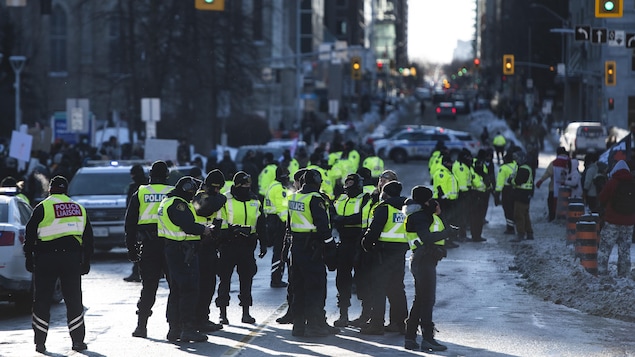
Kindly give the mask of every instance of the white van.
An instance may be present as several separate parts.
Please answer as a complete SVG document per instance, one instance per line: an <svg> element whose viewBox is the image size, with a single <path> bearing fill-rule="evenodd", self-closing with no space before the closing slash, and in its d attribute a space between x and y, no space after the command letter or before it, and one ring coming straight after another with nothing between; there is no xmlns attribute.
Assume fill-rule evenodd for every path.
<svg viewBox="0 0 635 357"><path fill-rule="evenodd" d="M601 122L571 122L562 133L560 137L560 146L564 147L572 155L585 154L589 152L601 152L606 149L607 129Z"/></svg>

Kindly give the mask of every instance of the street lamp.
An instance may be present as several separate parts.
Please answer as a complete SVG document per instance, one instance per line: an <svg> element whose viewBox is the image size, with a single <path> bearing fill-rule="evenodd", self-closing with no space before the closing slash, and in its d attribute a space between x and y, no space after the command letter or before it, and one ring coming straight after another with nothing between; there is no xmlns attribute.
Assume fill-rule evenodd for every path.
<svg viewBox="0 0 635 357"><path fill-rule="evenodd" d="M15 107L15 119L16 131L20 131L19 130L21 123L20 97L20 73L24 67L26 60L26 56L10 56L9 59L11 65L16 74L15 83L16 94Z"/></svg>

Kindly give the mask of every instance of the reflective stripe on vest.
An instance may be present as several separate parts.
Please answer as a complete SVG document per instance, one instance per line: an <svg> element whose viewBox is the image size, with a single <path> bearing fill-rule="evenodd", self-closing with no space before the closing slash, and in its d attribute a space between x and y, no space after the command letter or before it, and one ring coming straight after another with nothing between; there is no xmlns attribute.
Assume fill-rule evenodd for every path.
<svg viewBox="0 0 635 357"><path fill-rule="evenodd" d="M87 221L85 208L70 199L68 196L60 194L53 194L47 198L41 203L44 210L44 217L38 225L38 238L42 241L50 241L65 236L72 236L76 238L81 245L82 243L82 237Z"/></svg>
<svg viewBox="0 0 635 357"><path fill-rule="evenodd" d="M166 210L173 205L177 201L181 201L187 205L195 218L197 216L193 206L182 198L175 196L164 198L160 204L158 211L158 236L168 239L177 241L194 240L200 240L200 236L187 234L178 226L172 222Z"/></svg>
<svg viewBox="0 0 635 357"><path fill-rule="evenodd" d="M173 187L165 184L149 184L140 186L138 190L139 208L138 224L155 224L158 222L158 218L157 214L160 203L164 199L166 195Z"/></svg>
<svg viewBox="0 0 635 357"><path fill-rule="evenodd" d="M405 225L404 227L405 215L401 211L391 205L385 204L388 209L388 218L380 235L379 241L385 242L408 243L405 235Z"/></svg>
<svg viewBox="0 0 635 357"><path fill-rule="evenodd" d="M315 192L306 193L296 193L292 194L289 200L290 226L292 232L316 232L317 229L313 222L313 218L310 206L311 199L314 197L322 198L319 193Z"/></svg>
<svg viewBox="0 0 635 357"><path fill-rule="evenodd" d="M342 194L339 199L335 203L335 208L338 215L345 216L351 216L355 214L361 213L361 219L360 223L354 224L344 225L344 227L359 228L367 228L369 224L370 208L371 208L370 199L367 199L366 205L363 207L361 206L367 194L363 193L353 198L348 197L346 194Z"/></svg>
<svg viewBox="0 0 635 357"><path fill-rule="evenodd" d="M255 199L251 199L248 201L242 202L234 198L232 194L227 194L228 199L224 206L224 209L226 214L225 218L228 225L246 227L250 227L250 233L256 233L256 223L260 213L260 202Z"/></svg>
<svg viewBox="0 0 635 357"><path fill-rule="evenodd" d="M410 249L414 251L414 250L423 245L423 243L420 238L416 232L412 232L406 231L406 236ZM433 213L433 221L429 227L429 231L434 233L435 232L439 232L444 231L445 227L443 222L440 217ZM433 244L440 245L445 245L445 239L436 242ZM410 215L405 218L404 227L405 227Z"/></svg>
<svg viewBox="0 0 635 357"><path fill-rule="evenodd" d="M263 209L264 213L269 214L274 214L278 215L282 222L286 222L288 214L288 203L287 192L283 185L278 181L274 181L269 187L266 194L264 201Z"/></svg>

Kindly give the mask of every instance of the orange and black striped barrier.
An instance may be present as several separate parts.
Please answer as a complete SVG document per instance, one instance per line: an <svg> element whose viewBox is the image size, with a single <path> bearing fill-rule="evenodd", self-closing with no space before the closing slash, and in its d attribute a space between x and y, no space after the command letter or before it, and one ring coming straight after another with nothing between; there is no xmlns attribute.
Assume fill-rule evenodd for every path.
<svg viewBox="0 0 635 357"><path fill-rule="evenodd" d="M576 255L580 260L580 262L587 272L596 276L598 273L597 253L598 249L597 230L597 224L595 221L585 220L581 220L576 223L576 244L575 249Z"/></svg>

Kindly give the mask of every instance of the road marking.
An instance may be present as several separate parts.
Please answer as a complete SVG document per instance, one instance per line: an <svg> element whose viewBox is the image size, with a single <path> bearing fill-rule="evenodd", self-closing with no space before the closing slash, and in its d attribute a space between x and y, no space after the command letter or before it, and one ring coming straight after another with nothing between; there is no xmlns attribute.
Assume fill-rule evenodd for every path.
<svg viewBox="0 0 635 357"><path fill-rule="evenodd" d="M243 349L247 345L259 335L262 330L272 322L275 317L281 313L288 307L288 303L286 301L278 307L273 313L266 318L263 322L259 324L239 341L236 345L228 349L222 356L228 357L232 357L238 355Z"/></svg>

